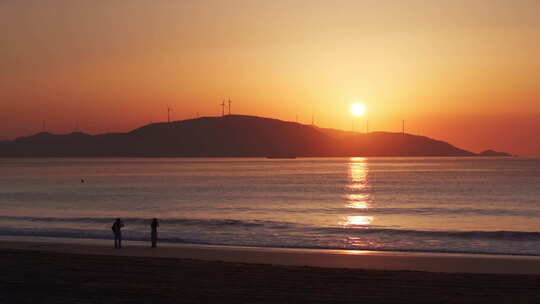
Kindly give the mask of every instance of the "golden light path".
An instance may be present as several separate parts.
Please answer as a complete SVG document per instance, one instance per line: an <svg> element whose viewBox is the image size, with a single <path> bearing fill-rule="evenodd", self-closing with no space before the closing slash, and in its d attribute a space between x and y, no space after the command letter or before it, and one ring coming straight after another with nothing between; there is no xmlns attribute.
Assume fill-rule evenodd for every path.
<svg viewBox="0 0 540 304"><path fill-rule="evenodd" d="M345 207L358 210L367 210L369 207L369 194L365 192L369 187L368 180L368 172L367 161L365 158L357 157L350 158L349 167L349 184L345 187L354 193L346 194L347 204ZM346 216L342 224L345 226L366 226L372 223L374 219L374 216L356 215L352 215L350 216Z"/></svg>
<svg viewBox="0 0 540 304"><path fill-rule="evenodd" d="M344 224L347 226L366 226L372 223L373 219L374 219L373 216L349 216L348 215L347 220Z"/></svg>
<svg viewBox="0 0 540 304"><path fill-rule="evenodd" d="M366 189L368 186L367 181L367 177L368 171L366 158L358 157L351 157L349 164L349 178L350 182L347 188L354 191L354 195L364 194L359 191Z"/></svg>

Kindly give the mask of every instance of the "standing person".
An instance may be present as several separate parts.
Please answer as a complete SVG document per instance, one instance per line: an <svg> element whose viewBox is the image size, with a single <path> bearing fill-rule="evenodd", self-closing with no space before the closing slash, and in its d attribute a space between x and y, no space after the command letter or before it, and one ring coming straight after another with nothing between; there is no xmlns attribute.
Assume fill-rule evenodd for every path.
<svg viewBox="0 0 540 304"><path fill-rule="evenodd" d="M115 242L115 248L121 248L121 228L125 226L124 225L120 218L117 218L111 227L114 234Z"/></svg>
<svg viewBox="0 0 540 304"><path fill-rule="evenodd" d="M152 246L153 248L157 247L157 229L159 226L158 220L155 218L154 218L151 223L151 240Z"/></svg>

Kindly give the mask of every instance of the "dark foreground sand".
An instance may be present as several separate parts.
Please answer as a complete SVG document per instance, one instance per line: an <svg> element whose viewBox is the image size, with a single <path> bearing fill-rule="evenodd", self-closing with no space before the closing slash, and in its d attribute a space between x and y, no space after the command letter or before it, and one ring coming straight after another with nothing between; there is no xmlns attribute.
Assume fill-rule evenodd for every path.
<svg viewBox="0 0 540 304"><path fill-rule="evenodd" d="M530 275L462 273L446 273L394 270L372 270L292 266L199 260L180 258L147 256L130 254L130 249L115 251L99 250L87 254L62 250L50 250L51 245L40 251L38 246L19 246L4 242L0 248L0 303L540 303L540 275ZM167 248L158 248L155 252Z"/></svg>

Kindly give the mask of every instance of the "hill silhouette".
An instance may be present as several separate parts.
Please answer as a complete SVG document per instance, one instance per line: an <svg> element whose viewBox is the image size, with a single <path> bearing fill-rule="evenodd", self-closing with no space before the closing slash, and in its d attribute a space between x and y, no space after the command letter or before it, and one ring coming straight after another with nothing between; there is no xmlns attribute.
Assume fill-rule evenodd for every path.
<svg viewBox="0 0 540 304"><path fill-rule="evenodd" d="M369 156L472 156L477 154L452 146L448 143L421 136L408 134L384 132L375 132L364 134L328 129L322 129L314 126L260 117L236 115L228 115L221 117L205 117L167 123L153 123L125 133L113 133L90 135L78 132L60 135L43 132L27 137L21 137L12 141L0 142L0 156L9 157L168 157L257 157L294 155L300 157Z"/></svg>

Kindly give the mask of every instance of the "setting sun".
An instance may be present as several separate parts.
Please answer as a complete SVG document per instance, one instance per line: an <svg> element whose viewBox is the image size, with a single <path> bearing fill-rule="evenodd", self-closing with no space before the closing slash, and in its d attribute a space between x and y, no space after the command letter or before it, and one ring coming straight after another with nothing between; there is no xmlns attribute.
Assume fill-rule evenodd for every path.
<svg viewBox="0 0 540 304"><path fill-rule="evenodd" d="M356 103L352 105L351 110L352 115L357 116L361 116L365 114L366 110L366 108L364 104L358 103Z"/></svg>

